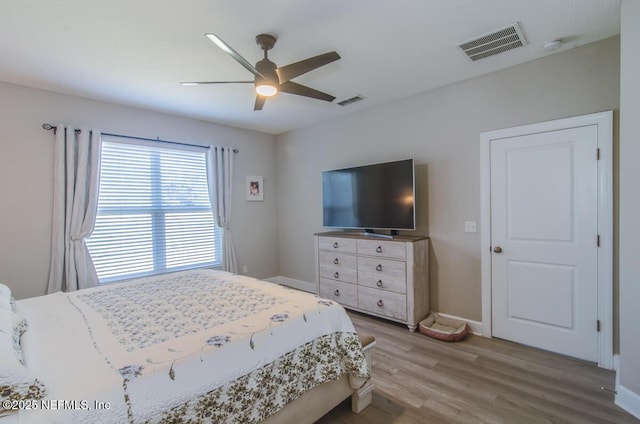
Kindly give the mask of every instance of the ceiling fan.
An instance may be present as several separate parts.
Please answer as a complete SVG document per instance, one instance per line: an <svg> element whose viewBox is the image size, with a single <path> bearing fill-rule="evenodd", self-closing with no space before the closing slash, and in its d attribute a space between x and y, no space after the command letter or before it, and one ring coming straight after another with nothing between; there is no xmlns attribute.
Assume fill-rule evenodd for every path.
<svg viewBox="0 0 640 424"><path fill-rule="evenodd" d="M273 62L269 60L267 52L275 45L276 37L270 34L260 34L255 37L257 45L264 51L264 58L253 65L215 34L205 34L210 40L254 75L254 81L222 81L182 82L181 85L193 85L239 83L251 83L255 85L256 95L254 111L262 110L267 98L281 92L289 93L331 102L336 98L328 94L291 81L294 78L341 58L335 51L326 53L284 66L279 67Z"/></svg>

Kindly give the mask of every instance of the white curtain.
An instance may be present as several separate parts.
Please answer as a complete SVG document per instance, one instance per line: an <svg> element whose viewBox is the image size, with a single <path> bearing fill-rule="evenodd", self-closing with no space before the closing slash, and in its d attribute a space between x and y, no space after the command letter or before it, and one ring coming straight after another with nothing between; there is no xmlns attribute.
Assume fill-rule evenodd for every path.
<svg viewBox="0 0 640 424"><path fill-rule="evenodd" d="M223 269L230 272L237 273L238 269L236 257L231 234L230 225L232 193L232 185L234 154L231 147L211 147L209 151L207 164L208 166L208 178L209 194L217 225L221 228L222 233L223 253Z"/></svg>
<svg viewBox="0 0 640 424"><path fill-rule="evenodd" d="M99 179L101 136L98 130L81 129L78 133L74 128L57 125L54 150L52 247L49 279L47 293L59 291L72 291L98 285L98 278L85 241L93 231L97 210Z"/></svg>

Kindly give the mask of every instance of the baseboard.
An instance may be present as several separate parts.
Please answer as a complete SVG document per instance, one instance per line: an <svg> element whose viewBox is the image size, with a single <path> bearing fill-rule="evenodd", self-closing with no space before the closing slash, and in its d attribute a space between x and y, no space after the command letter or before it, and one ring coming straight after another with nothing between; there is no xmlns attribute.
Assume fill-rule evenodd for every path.
<svg viewBox="0 0 640 424"><path fill-rule="evenodd" d="M640 419L640 396L634 392L621 385L619 379L620 379L619 372L619 354L614 354L614 369L616 370L615 387L616 393L615 400L615 404L636 417Z"/></svg>
<svg viewBox="0 0 640 424"><path fill-rule="evenodd" d="M615 404L634 416L640 420L640 395L624 387L619 384L616 384L616 389Z"/></svg>
<svg viewBox="0 0 640 424"><path fill-rule="evenodd" d="M299 290L311 293L316 293L316 284L314 283L295 279L283 276L276 276L268 278L264 280L271 282L293 288Z"/></svg>
<svg viewBox="0 0 640 424"><path fill-rule="evenodd" d="M464 321L468 324L470 328L472 333L476 335L482 335L482 322L477 321L469 320L465 318L459 317L453 315L437 312L440 316L451 319Z"/></svg>

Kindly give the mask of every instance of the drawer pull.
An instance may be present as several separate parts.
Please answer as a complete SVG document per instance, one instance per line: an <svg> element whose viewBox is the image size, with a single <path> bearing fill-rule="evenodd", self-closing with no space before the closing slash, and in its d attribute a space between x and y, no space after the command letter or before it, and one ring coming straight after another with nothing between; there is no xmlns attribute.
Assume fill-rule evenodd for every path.
<svg viewBox="0 0 640 424"><path fill-rule="evenodd" d="M339 247L338 242L334 242L333 244L333 248L338 248Z"/></svg>
<svg viewBox="0 0 640 424"><path fill-rule="evenodd" d="M382 281L383 280L378 280L377 284L376 282L377 287L378 287L382 288L384 285Z"/></svg>
<svg viewBox="0 0 640 424"><path fill-rule="evenodd" d="M380 299L379 301L378 299L377 306L382 307L383 305L383 301Z"/></svg>
<svg viewBox="0 0 640 424"><path fill-rule="evenodd" d="M339 289L337 289L334 291L334 295L336 296L339 296L340 294Z"/></svg>
<svg viewBox="0 0 640 424"><path fill-rule="evenodd" d="M379 264L376 266L376 270L378 271L382 271L382 266L383 265Z"/></svg>
<svg viewBox="0 0 640 424"><path fill-rule="evenodd" d="M335 258L333 262L333 263L337 265L338 263L339 265L339 259L337 258Z"/></svg>
<svg viewBox="0 0 640 424"><path fill-rule="evenodd" d="M382 253L382 248L383 247L379 246L376 248L376 252L378 253Z"/></svg>
<svg viewBox="0 0 640 424"><path fill-rule="evenodd" d="M339 272L336 271L334 274L334 278L338 279L339 277Z"/></svg>

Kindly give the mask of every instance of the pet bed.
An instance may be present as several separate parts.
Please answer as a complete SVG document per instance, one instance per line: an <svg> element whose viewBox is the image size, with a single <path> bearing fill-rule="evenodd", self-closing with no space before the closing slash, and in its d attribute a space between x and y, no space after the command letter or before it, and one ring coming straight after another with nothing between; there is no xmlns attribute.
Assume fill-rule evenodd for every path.
<svg viewBox="0 0 640 424"><path fill-rule="evenodd" d="M424 320L419 323L419 331L428 336L440 340L450 342L459 341L465 338L469 331L469 327L466 322L459 320L445 318L435 313L430 313Z"/></svg>

